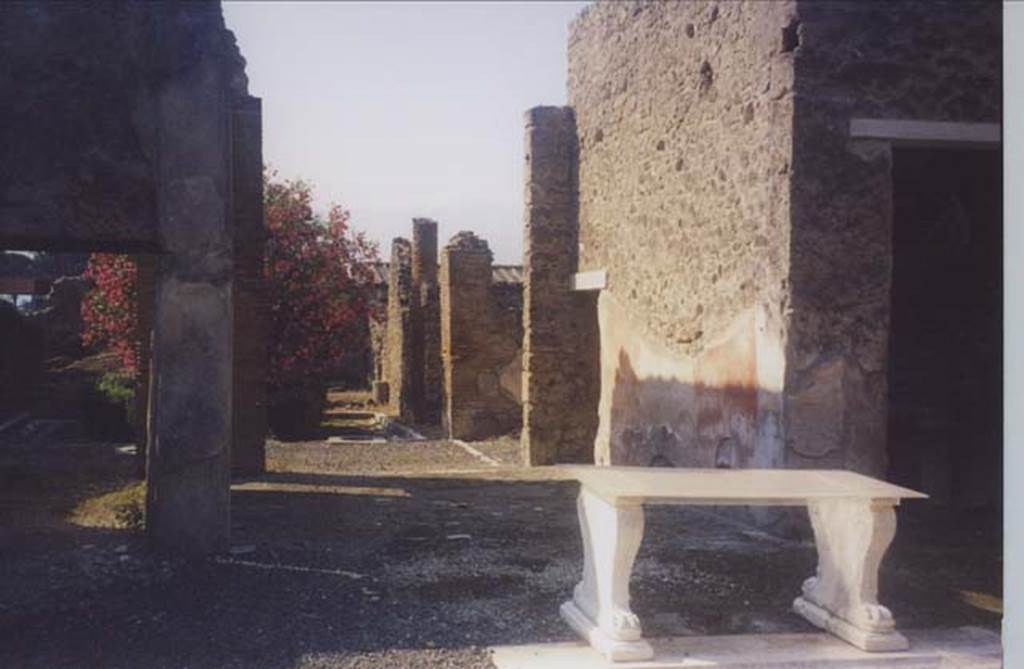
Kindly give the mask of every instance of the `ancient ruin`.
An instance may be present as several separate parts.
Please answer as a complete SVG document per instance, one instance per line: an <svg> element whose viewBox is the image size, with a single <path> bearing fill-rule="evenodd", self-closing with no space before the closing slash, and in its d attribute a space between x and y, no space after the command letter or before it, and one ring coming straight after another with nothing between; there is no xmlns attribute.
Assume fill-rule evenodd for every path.
<svg viewBox="0 0 1024 669"><path fill-rule="evenodd" d="M258 231L262 225L260 123L259 101L247 94L244 63L216 4L119 5L101 13L88 5L22 3L5 7L1 33L7 56L3 65L3 144L7 151L0 175L0 248L58 251L110 251L157 254L153 290L152 327L152 362L150 371L147 530L157 545L202 554L227 549L230 529L228 490L232 456L247 469L260 471L263 443L258 388L235 391L235 379L261 379L261 356L235 344L234 305L244 306L258 281L250 263L262 257ZM69 60L88 64L80 72L61 65ZM235 425L250 426L235 443ZM246 330L245 339L255 341L259 331Z"/></svg>
<svg viewBox="0 0 1024 669"><path fill-rule="evenodd" d="M275 190L264 163L263 102L249 92L245 60L217 2L11 3L0 10L0 377L0 538L19 550L0 552L5 572L0 607L0 665L196 666L607 666L605 661L714 662L721 666L851 666L878 650L877 663L990 667L1001 660L1003 407L1002 16L999 3L829 0L601 0L584 7L568 27L566 104L535 106L523 114L522 264L502 265L502 239L477 227L449 236L410 203L411 231L385 248L313 265L285 305L345 301L344 317L306 330L348 337L310 381L295 371L286 397L308 429L289 432L275 421L275 336L289 339L289 311L274 300ZM135 273L128 371L118 412L125 429L84 434L79 425L110 407L85 401L65 407L49 382L50 362L94 393L106 363L84 359L83 311L92 278L79 266L94 253L114 253ZM295 205L314 249L335 230L300 187Z"/></svg>
<svg viewBox="0 0 1024 669"><path fill-rule="evenodd" d="M554 418L542 427L555 437L546 452L572 451L579 447L580 393L565 390L575 377L600 374L597 427L593 453L598 464L845 468L916 485L948 502L992 505L997 487L984 484L999 472L999 379L977 370L998 370L1000 295L998 266L1001 220L989 203L999 202L1000 17L995 5L831 3L596 3L574 21L569 42L569 109L535 108L527 117L528 161L526 327L527 376L552 367L544 361L532 366L534 346L555 360L581 354L586 335L556 339L571 328L587 327L600 341L600 363L576 364L547 384L527 383L524 443L536 442L533 414L539 405ZM931 324L962 317L954 299L919 302L919 290L958 277L944 295L975 295L975 343L959 344ZM970 395L932 393L949 370L936 361L953 351L975 374ZM566 306L573 276L601 278L598 302L579 315ZM533 280L543 228L562 252ZM941 426L942 416L955 416L971 436ZM537 292L560 307L536 312ZM949 218L926 233L919 221ZM970 79L971 96L949 84ZM909 433L923 422L934 422L934 431ZM941 191L947 205L923 204ZM956 169L962 186L944 187Z"/></svg>
<svg viewBox="0 0 1024 669"><path fill-rule="evenodd" d="M459 233L446 244L438 261L437 223L432 220L413 218L413 241L398 238L393 241L390 263L378 269L378 286L386 283L386 292L378 287L378 295L386 294L383 323L370 324L376 378L373 383L375 401L386 405L388 413L402 421L422 426L440 426L450 438L474 440L506 434L518 434L521 423L522 331L522 269L515 266L495 266L486 242L467 232Z"/></svg>

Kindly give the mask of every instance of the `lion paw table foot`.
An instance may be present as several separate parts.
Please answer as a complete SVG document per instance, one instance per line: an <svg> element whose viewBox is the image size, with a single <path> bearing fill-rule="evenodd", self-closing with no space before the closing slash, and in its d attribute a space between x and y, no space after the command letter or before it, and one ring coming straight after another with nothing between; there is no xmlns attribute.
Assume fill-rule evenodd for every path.
<svg viewBox="0 0 1024 669"><path fill-rule="evenodd" d="M905 636L894 630L886 632L882 632L863 630L832 614L802 597L798 597L793 604L793 611L801 616L817 627L831 633L856 647L869 652L880 652L905 650L909 648L909 643Z"/></svg>
<svg viewBox="0 0 1024 669"><path fill-rule="evenodd" d="M594 649L603 654L611 661L635 661L651 659L654 655L653 650L649 643L642 638L635 640L620 640L612 638L602 631L597 623L589 618L574 601L570 600L562 604L560 608L560 615L570 626L577 633L591 645Z"/></svg>
<svg viewBox="0 0 1024 669"><path fill-rule="evenodd" d="M910 648L907 639L897 631L890 610L878 602L878 574L881 561L896 533L896 519L892 504L887 502L856 500L810 501L808 508L818 553L817 573L802 584L802 595L794 601L793 610L813 624L866 651L896 651Z"/></svg>

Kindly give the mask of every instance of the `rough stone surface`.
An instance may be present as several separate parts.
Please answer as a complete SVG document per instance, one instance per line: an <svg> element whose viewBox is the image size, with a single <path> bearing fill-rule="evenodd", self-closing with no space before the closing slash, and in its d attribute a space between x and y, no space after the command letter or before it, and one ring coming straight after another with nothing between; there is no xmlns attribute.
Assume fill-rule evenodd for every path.
<svg viewBox="0 0 1024 669"><path fill-rule="evenodd" d="M1001 9L990 3L901 2L883 6L860 2L801 3L796 31L792 155L790 301L791 310L786 371L788 466L845 467L879 475L887 472L887 380L893 268L893 152L889 143L850 141L847 131L851 117L930 120L934 121L999 122L1001 115ZM811 419L799 416L805 399L824 374L842 378L827 403L815 401L815 413L826 407L839 430L825 443Z"/></svg>
<svg viewBox="0 0 1024 669"><path fill-rule="evenodd" d="M0 143L6 150L0 173L0 248L161 253L156 277L147 477L147 532L157 546L193 553L211 553L227 548L230 525L228 497L229 450L232 436L233 243L230 111L248 93L243 62L231 33L226 30L218 2L81 5L70 3L18 3L5 8L0 37L4 58L0 68L0 97L6 100L0 120Z"/></svg>
<svg viewBox="0 0 1024 669"><path fill-rule="evenodd" d="M689 355L699 354L713 336L726 330L743 309L781 296L785 277L792 56L782 52L781 32L794 8L794 2L673 3L614 2L592 5L573 23L569 43L569 99L575 110L580 141L580 270L607 269L607 287L652 335L672 350Z"/></svg>
<svg viewBox="0 0 1024 669"><path fill-rule="evenodd" d="M569 42L569 101L575 110L579 147L579 271L607 270L600 312L602 397L595 454L599 462L718 466L841 467L881 476L887 473L887 408L893 244L893 149L888 142L849 139L850 118L916 119L934 121L998 122L1000 115L1000 9L987 3L925 3L793 2L600 2L587 8L572 24ZM984 480L994 457L984 454L990 464L975 468L973 479Z"/></svg>
<svg viewBox="0 0 1024 669"><path fill-rule="evenodd" d="M445 247L442 253L440 284L441 288L441 334L445 397L443 424L452 438L475 440L516 431L521 426L522 414L518 397L502 383L507 368L521 365L520 347L521 335L516 310L503 308L496 302L492 288L492 255L485 241L468 232L459 232Z"/></svg>
<svg viewBox="0 0 1024 669"><path fill-rule="evenodd" d="M601 422L595 445L597 462L641 465L714 466L718 457L731 466L770 466L780 460L782 314L787 296L789 159L792 110L792 54L784 52L783 31L794 11L795 3L686 3L599 3L586 9L572 25L569 43L569 99L576 112L579 141L579 271L606 269L607 285L601 296Z"/></svg>
<svg viewBox="0 0 1024 669"><path fill-rule="evenodd" d="M159 197L153 164L157 154L158 102L161 84L209 58L223 64L227 75L244 81L243 65L232 35L225 30L219 3L186 4L166 3L89 5L72 3L24 3L6 6L0 36L4 58L0 68L0 97L8 102L0 113L0 144L6 148L4 164L0 169L0 247L46 250L156 250L159 246Z"/></svg>
<svg viewBox="0 0 1024 669"><path fill-rule="evenodd" d="M472 283L478 289L470 299L472 305L460 303L456 308L481 319L477 333L469 322L463 329L476 339L454 342L455 348L466 347L462 355L442 359L442 320L451 320L451 313L442 314L437 244L437 223L430 219L414 218L412 242L401 240L400 267L396 269L394 253L391 263L378 265L375 286L387 293L387 308L383 319L370 316L368 332L378 370L377 378L386 381L389 411L394 415L422 426L446 425L451 388L445 365L455 368L459 379L488 371L478 383L486 390L476 400L481 407L490 406L477 417L483 422L475 428L457 428L462 438L480 438L518 431L521 399L522 286L520 268L487 265L489 274L479 274L450 287L449 295L459 294ZM467 233L456 237L455 245L460 251L489 253L486 242ZM458 368L464 364L470 365L463 371ZM461 329L456 337L464 336Z"/></svg>
<svg viewBox="0 0 1024 669"><path fill-rule="evenodd" d="M440 347L440 311L438 277L438 254L437 223L429 219L415 218L413 223L412 270L413 292L412 329L414 341L413 356L413 381L414 413L418 424L440 424L442 403L443 380Z"/></svg>
<svg viewBox="0 0 1024 669"><path fill-rule="evenodd" d="M412 247L408 240L401 238L393 239L389 272L385 355L386 377L389 388L389 413L409 422L414 419L413 397L413 354L414 346L412 322L412 311L414 297L412 275Z"/></svg>
<svg viewBox="0 0 1024 669"><path fill-rule="evenodd" d="M386 383L387 368L387 344L389 277L388 263L378 262L374 267L371 280L373 285L369 288L365 331L368 337L367 346L369 350L367 364L367 370L371 383L381 381Z"/></svg>
<svg viewBox="0 0 1024 669"><path fill-rule="evenodd" d="M577 147L575 118L570 108L536 107L526 113L525 162L523 337L523 420L522 443L524 461L530 465L592 461L592 446L597 424L597 399L599 380L596 295L571 292L571 277L577 270Z"/></svg>

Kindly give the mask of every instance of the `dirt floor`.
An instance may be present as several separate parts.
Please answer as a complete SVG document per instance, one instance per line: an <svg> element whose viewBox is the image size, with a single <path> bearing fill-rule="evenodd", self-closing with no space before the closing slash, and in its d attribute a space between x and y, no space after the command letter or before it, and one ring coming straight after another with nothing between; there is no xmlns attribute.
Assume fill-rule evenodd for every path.
<svg viewBox="0 0 1024 669"><path fill-rule="evenodd" d="M519 469L515 439L472 444L483 457L447 441L268 443L269 474L233 485L233 549L229 555L189 563L152 554L131 527L130 501L138 497L130 451L119 444L57 443L29 448L0 443L0 667L260 667L277 668L490 667L487 646L573 639L556 612L579 576L581 554L574 504L577 484L555 478L551 469ZM803 579L814 571L813 544L767 534L736 515L691 508L651 509L632 585L634 605L649 636L811 630L788 609ZM978 514L955 515L908 503L900 511L900 530L882 573L881 590L897 621L904 627L979 625L998 630L1001 589L999 518Z"/></svg>

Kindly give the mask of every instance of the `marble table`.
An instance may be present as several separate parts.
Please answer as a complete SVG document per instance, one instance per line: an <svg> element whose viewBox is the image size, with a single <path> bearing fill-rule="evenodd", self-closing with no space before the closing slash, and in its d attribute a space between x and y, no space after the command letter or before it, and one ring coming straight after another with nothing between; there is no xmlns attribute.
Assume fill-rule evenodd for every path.
<svg viewBox="0 0 1024 669"><path fill-rule="evenodd" d="M906 638L896 630L890 611L877 601L879 565L896 532L895 506L904 498L925 498L927 495L852 472L839 470L727 469L693 469L591 466L563 466L568 475L582 483L577 504L583 544L583 578L560 610L563 619L595 648L613 661L651 659L652 647L643 639L640 622L630 608L629 579L644 532L643 505L654 504L804 506L808 509L818 553L817 573L803 582L801 595L794 600L793 609L813 624L866 651L891 651L909 648Z"/></svg>

